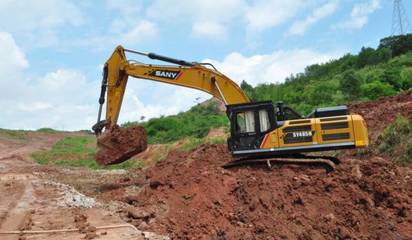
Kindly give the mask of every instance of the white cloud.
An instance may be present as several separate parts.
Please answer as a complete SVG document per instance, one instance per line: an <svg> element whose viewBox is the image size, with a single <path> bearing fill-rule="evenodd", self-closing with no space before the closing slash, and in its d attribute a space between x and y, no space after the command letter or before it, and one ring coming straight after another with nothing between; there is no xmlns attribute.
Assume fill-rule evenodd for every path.
<svg viewBox="0 0 412 240"><path fill-rule="evenodd" d="M31 77L27 72L29 64L24 53L14 40L13 36L9 33L4 32L0 32L0 68L0 108L2 112L0 120L0 127L15 128L26 128L31 129L46 126L60 128L73 129L79 127L84 127L90 124L86 119L92 112L96 111L94 107L90 102L91 97L96 98L97 94L93 90L98 88L96 84L88 81L84 75L74 70L61 69L48 73L39 78Z"/></svg>
<svg viewBox="0 0 412 240"><path fill-rule="evenodd" d="M7 91L12 91L13 97L6 99L1 99L0 104L0 108L4 111L0 120L0 126L4 126L8 128L15 128L34 129L42 127L48 127L72 130L82 128L88 128L95 122L94 117L97 107L93 100L97 98L98 93L94 91L99 88L97 83L88 81L82 73L73 70L65 69L58 69L39 78L33 79L24 79L28 77L23 75L18 79L19 83L10 83L12 88L0 90L2 95Z"/></svg>
<svg viewBox="0 0 412 240"><path fill-rule="evenodd" d="M0 80L0 81L6 81L7 76L12 76L14 72L18 72L28 67L28 62L24 54L21 50L17 45L12 35L6 32L0 32L0 56L3 56L4 60L0 63L0 76L3 76L4 78Z"/></svg>
<svg viewBox="0 0 412 240"><path fill-rule="evenodd" d="M288 33L294 35L303 35L310 26L311 26L323 18L324 18L332 14L336 11L338 5L338 1L334 0L333 0L317 8L308 16L303 20L301 20L294 22L290 28L289 27Z"/></svg>
<svg viewBox="0 0 412 240"><path fill-rule="evenodd" d="M244 0L211 0L207 1L201 0L183 0L179 1L165 0L152 1L152 4L147 8L146 13L149 18L166 23L171 21L184 24L192 22L192 35L197 36L216 37L226 33L227 30L225 26L227 24L236 17L241 16L244 12L246 8L246 4Z"/></svg>
<svg viewBox="0 0 412 240"><path fill-rule="evenodd" d="M350 15L350 19L346 21L344 21L337 25L337 27L341 28L350 29L360 29L367 24L370 13L371 14L380 8L380 0L370 0L364 2L355 4L352 10Z"/></svg>
<svg viewBox="0 0 412 240"><path fill-rule="evenodd" d="M131 0L106 0L106 7L111 10L117 11L121 11L123 15L124 14L129 15L133 15L140 12L142 9L143 8L142 3L141 1Z"/></svg>
<svg viewBox="0 0 412 240"><path fill-rule="evenodd" d="M300 0L291 1L277 0L259 0L257 1L253 1L253 4L246 9L245 16L247 23L249 29L254 31L265 30L265 29L277 26L285 22L297 14L298 11L305 7L308 1Z"/></svg>
<svg viewBox="0 0 412 240"><path fill-rule="evenodd" d="M237 0L212 0L208 1L200 0L183 0L179 1L165 0L155 0L146 8L146 14L148 18L165 23L172 21L177 24L182 24L191 23L191 29L194 36L213 38L220 38L226 35L228 30L227 27L235 18L240 21L244 21L248 31L256 32L277 26L287 21L314 1L297 0L293 1L275 0L259 0L255 1Z"/></svg>
<svg viewBox="0 0 412 240"><path fill-rule="evenodd" d="M20 37L27 44L39 46L47 46L58 42L57 32L63 27L72 26L78 26L84 23L85 19L81 10L77 6L70 2L65 0L48 0L26 1L2 0L0 3L0 29Z"/></svg>
<svg viewBox="0 0 412 240"><path fill-rule="evenodd" d="M130 46L145 40L154 38L154 37L158 35L158 31L157 26L153 23L149 21L145 20L140 20L142 21L137 22L130 30L125 32L126 33L121 34L120 39L120 43ZM114 43L116 40L114 39L113 39ZM117 39L118 42L119 40L119 39Z"/></svg>
<svg viewBox="0 0 412 240"><path fill-rule="evenodd" d="M245 5L244 0L211 0L207 1L201 0L182 0L178 1L168 0L156 0L147 8L146 12L149 18L170 21L177 21L188 22L188 17L192 20L211 20L221 22L225 22L240 14L240 13L244 11Z"/></svg>
<svg viewBox="0 0 412 240"><path fill-rule="evenodd" d="M193 23L192 27L192 31L195 36L201 37L216 38L220 38L225 37L226 30L223 25L216 22L210 21L204 21L202 22L197 22Z"/></svg>
<svg viewBox="0 0 412 240"><path fill-rule="evenodd" d="M188 110L189 108L197 103L196 99L200 97L200 102L208 99L212 96L200 91L182 87L144 80L138 80L134 81L130 80L128 84L125 95L121 112L119 116L119 122L134 121L138 120L143 116L147 119L155 117L170 115L179 113L179 112ZM146 91L152 91L153 98L157 100L144 104L141 99Z"/></svg>
<svg viewBox="0 0 412 240"><path fill-rule="evenodd" d="M260 83L279 83L284 82L285 78L289 76L303 71L306 66L311 64L325 62L340 55L337 53L322 53L309 49L294 49L296 50L282 51L276 51L271 54L265 55L257 55L246 57L239 53L232 53L225 57L223 61L207 60L204 61L213 63L220 71L228 76L239 84L243 80L245 80L252 85L256 85Z"/></svg>

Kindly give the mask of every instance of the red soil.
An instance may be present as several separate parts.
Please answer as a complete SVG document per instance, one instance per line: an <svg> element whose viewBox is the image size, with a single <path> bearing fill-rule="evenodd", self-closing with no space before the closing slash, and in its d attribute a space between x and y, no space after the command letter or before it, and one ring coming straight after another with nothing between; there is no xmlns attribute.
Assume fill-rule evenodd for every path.
<svg viewBox="0 0 412 240"><path fill-rule="evenodd" d="M397 115L400 114L412 120L412 92L410 91L393 97L382 97L375 101L366 102L349 105L350 110L355 113L357 113L364 117L364 118L367 123L369 132L369 136L372 142L376 141L378 137L383 130L388 124L388 123L393 122Z"/></svg>
<svg viewBox="0 0 412 240"><path fill-rule="evenodd" d="M225 170L220 166L232 159L225 145L202 145L190 153L174 152L170 153L167 159L146 170L145 175L146 179L139 194L115 196L132 206L124 210L131 223L142 228L169 235L175 239L412 239L412 171L408 168L397 167L392 161L371 154L361 159L352 154L342 154L341 163L334 172L327 173L322 169L306 166L276 166L271 169L265 166L249 166ZM393 120L398 112L410 117L412 113L412 93L408 92L396 97L387 97L374 102L354 104L350 106L351 110L364 116L373 142L388 123Z"/></svg>

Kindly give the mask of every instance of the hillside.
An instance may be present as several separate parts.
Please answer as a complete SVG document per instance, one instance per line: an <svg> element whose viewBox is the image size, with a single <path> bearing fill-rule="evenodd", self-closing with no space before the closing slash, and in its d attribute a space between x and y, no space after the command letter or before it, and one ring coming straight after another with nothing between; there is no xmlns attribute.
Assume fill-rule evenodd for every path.
<svg viewBox="0 0 412 240"><path fill-rule="evenodd" d="M303 73L292 75L286 79L284 83L278 84L261 84L254 87L248 84L247 80L242 82L241 87L253 101L270 100L274 102L282 101L291 106L303 114L307 114L317 107L338 105L377 99L383 96L393 96L412 87L412 34L384 38L380 41L380 45L375 49L368 47L363 47L357 55L347 54L340 58L323 64L316 64L308 66ZM167 143L188 137L193 138L200 138L205 137L209 130L218 127L227 127L228 122L217 101L216 100L192 107L189 111L180 113L176 115L150 119L144 122L129 122L122 126L129 126L135 124L141 124L146 128L149 138L149 143Z"/></svg>

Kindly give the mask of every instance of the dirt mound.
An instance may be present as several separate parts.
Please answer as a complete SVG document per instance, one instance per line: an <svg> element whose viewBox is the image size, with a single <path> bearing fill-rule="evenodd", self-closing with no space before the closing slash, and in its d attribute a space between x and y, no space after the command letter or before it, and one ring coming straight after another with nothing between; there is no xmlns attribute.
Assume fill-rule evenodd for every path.
<svg viewBox="0 0 412 240"><path fill-rule="evenodd" d="M366 121L369 132L369 136L372 143L376 141L378 137L383 130L389 123L393 122L397 115L400 114L412 119L412 91L408 91L396 96L390 97L382 97L375 101L364 102L360 103L354 104L349 105L351 112L360 114Z"/></svg>
<svg viewBox="0 0 412 240"><path fill-rule="evenodd" d="M147 136L144 128L140 126L136 126L128 128L122 128L118 126L113 126L113 127L98 137L97 144L96 162L102 165L116 164L123 162L129 159L135 155L143 151L147 148Z"/></svg>
<svg viewBox="0 0 412 240"><path fill-rule="evenodd" d="M297 166L280 166L270 170L265 166L245 167L228 170L219 167L231 157L225 145L203 145L190 153L171 153L168 158L146 172L146 184L139 195L124 196L124 201L135 206L126 210L128 216L133 224L154 231L167 234L178 239L265 239L276 236L281 239L402 239L412 235L412 188L411 173L398 168L390 162L378 157L365 161L347 159L333 172L328 174L322 169Z"/></svg>

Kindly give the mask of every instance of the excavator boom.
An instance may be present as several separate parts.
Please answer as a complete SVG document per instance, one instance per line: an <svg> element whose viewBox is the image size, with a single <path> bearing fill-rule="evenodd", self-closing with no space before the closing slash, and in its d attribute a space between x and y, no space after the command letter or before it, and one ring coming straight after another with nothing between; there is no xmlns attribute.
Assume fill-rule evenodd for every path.
<svg viewBox="0 0 412 240"><path fill-rule="evenodd" d="M105 125L109 127L117 124L118 118L122 104L124 94L129 76L171 84L196 89L206 92L223 101L226 105L233 104L247 103L251 101L235 82L216 70L205 67L205 64L199 63L190 63L186 61L163 56L152 53L144 53L126 49L121 46L118 46L106 63L104 67L102 89L99 102L102 110L106 88L108 89L107 96L106 119ZM180 65L174 66L145 64L128 61L125 52L133 53L146 56L152 59L164 61ZM102 111L100 109L99 115L100 117ZM101 122L99 116L98 122Z"/></svg>
<svg viewBox="0 0 412 240"><path fill-rule="evenodd" d="M118 128L117 123L127 83L129 76L196 89L210 94L225 103L230 124L231 135L228 141L228 147L234 156L249 159L254 157L274 158L272 157L309 152L364 147L368 145L368 139L366 125L362 117L358 115L350 115L345 106L316 109L313 114L307 117L301 116L292 109L279 103L274 106L272 102L252 102L235 82L217 70L213 65L206 63L189 62L152 53L146 53L125 49L119 45L105 64L100 97L98 120L93 129L98 136L98 150L96 160L103 165L118 163L126 160L135 154L144 150L147 145L146 136L143 127L136 127L128 129ZM139 54L149 58L175 64L173 65L160 65L146 64L126 59L126 53ZM101 117L106 94L107 89L106 117L103 121Z"/></svg>

